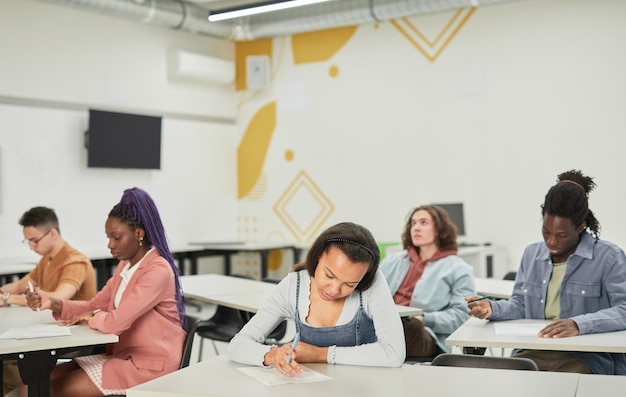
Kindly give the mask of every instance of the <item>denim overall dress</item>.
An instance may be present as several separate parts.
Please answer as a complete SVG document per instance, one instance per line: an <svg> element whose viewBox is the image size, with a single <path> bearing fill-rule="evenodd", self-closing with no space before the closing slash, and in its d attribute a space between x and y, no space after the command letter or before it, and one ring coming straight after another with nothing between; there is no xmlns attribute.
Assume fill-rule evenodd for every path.
<svg viewBox="0 0 626 397"><path fill-rule="evenodd" d="M377 342L377 338L373 321L366 313L363 306L362 294L359 290L360 307L354 318L349 322L343 325L327 327L313 327L301 321L299 311L300 274L298 273L297 278L295 323L296 331L300 333L300 341L320 347L339 346L355 346Z"/></svg>

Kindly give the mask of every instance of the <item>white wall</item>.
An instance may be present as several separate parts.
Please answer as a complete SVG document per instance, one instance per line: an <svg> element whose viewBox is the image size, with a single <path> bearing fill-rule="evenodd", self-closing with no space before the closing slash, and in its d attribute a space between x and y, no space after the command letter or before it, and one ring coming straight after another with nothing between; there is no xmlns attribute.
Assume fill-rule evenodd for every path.
<svg viewBox="0 0 626 397"><path fill-rule="evenodd" d="M231 240L235 237L236 199L236 176L235 99L233 85L221 86L168 80L168 52L179 49L226 59L233 59L233 44L227 41L156 27L31 0L3 0L0 6L0 46L2 53L0 81L0 248L3 256L24 256L28 250L18 242L23 238L18 220L24 211L37 204L55 208L59 217L62 233L70 243L86 251L106 251L104 224L108 212L120 199L124 189L135 186L145 188L156 200L172 245L177 246L193 240ZM161 170L89 169L86 165L86 151L83 146L83 133L88 128L88 107L149 114L163 115Z"/></svg>
<svg viewBox="0 0 626 397"><path fill-rule="evenodd" d="M389 22L360 26L354 36L328 61L294 65L289 37L274 39L273 82L270 89L234 94L232 88L169 81L166 68L167 51L178 48L231 59L232 43L30 0L1 0L0 5L0 103L0 245L4 256L24 253L17 218L34 203L58 208L64 235L75 245L91 249L104 245L103 222L110 207L119 200L123 188L139 185L154 193L173 241L237 238L250 218L255 222L244 237L258 241L294 238L272 209L298 172L305 170L336 208L324 227L346 219L367 225L381 241L398 240L405 216L413 206L430 202L464 201L468 240L491 242L505 250L506 266L515 269L524 246L540 238L540 203L559 172L575 167L596 178L598 189L591 194L591 206L603 226L603 237L626 247L622 210L624 159L626 60L626 2L619 0L531 0L480 7L434 62L430 62ZM164 122L163 171L87 170L81 138L86 125L86 107L96 105L168 114ZM272 101L277 101L277 123L263 170L266 185L263 196L236 202L235 148L248 122L260 107ZM434 37L453 12L408 18L427 36ZM238 125L216 122L216 118L237 119ZM287 148L296 154L291 162L284 161ZM335 65L340 73L329 78L329 69Z"/></svg>
<svg viewBox="0 0 626 397"><path fill-rule="evenodd" d="M305 170L336 207L325 227L347 219L368 225L380 241L398 241L406 215L412 207L429 202L465 202L468 240L492 243L505 249L504 267L516 268L524 246L541 238L540 203L560 172L576 168L595 178L599 188L590 195L590 204L603 226L603 237L626 247L623 210L625 158L622 153L625 142L626 106L626 23L626 2L615 0L546 0L513 2L479 8L432 64L389 22L360 26L354 35L330 60L300 65L294 64L290 37L274 40L273 85L244 106L239 122L245 123L251 113L267 102L277 101L277 124L264 170L268 183L264 200L242 202L239 215L269 211L299 171ZM454 12L408 18L425 35L434 39ZM288 228L275 216L267 216L258 228L258 236L289 235ZM295 153L293 161L286 163L283 154L288 147ZM340 71L334 79L328 72L335 66Z"/></svg>

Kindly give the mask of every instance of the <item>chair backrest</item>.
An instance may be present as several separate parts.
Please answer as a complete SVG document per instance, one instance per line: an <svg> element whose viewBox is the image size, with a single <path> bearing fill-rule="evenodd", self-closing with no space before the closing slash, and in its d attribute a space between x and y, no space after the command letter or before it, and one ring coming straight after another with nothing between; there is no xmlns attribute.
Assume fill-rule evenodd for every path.
<svg viewBox="0 0 626 397"><path fill-rule="evenodd" d="M287 320L284 320L270 333L266 339L266 344L276 344L285 337L287 329ZM261 281L277 284L282 280L280 279L266 277Z"/></svg>
<svg viewBox="0 0 626 397"><path fill-rule="evenodd" d="M199 318L185 313L185 329L187 333L184 341L182 354L181 361L179 368L184 368L189 365L191 356L196 329L197 322L200 320Z"/></svg>
<svg viewBox="0 0 626 397"><path fill-rule="evenodd" d="M533 361L527 358L506 357L488 356L465 354L461 354L443 353L434 358L430 365L437 366L472 367L477 368L505 369L524 370L532 370L537 371L539 370L537 364Z"/></svg>
<svg viewBox="0 0 626 397"><path fill-rule="evenodd" d="M503 276L503 280L508 280L515 281L516 277L516 271L511 271L507 273L506 273L504 277Z"/></svg>

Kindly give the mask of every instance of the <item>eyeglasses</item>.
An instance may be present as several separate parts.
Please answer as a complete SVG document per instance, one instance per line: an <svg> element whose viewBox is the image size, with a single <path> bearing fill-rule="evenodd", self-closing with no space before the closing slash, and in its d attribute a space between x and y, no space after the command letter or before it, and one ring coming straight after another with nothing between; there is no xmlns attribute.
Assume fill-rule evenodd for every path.
<svg viewBox="0 0 626 397"><path fill-rule="evenodd" d="M25 246L29 247L32 246L36 246L44 237L50 233L52 229L49 229L48 231L43 234L40 238L34 239L23 239L22 242Z"/></svg>

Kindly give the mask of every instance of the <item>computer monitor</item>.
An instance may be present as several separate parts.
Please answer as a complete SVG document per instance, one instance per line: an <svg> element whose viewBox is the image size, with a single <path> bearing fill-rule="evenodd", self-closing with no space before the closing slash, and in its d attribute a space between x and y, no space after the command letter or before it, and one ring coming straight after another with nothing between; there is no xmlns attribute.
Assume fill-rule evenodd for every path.
<svg viewBox="0 0 626 397"><path fill-rule="evenodd" d="M466 234L465 229L463 203L433 203L432 205L438 206L444 209L448 214L452 223L456 225L458 229L458 237L465 237Z"/></svg>

